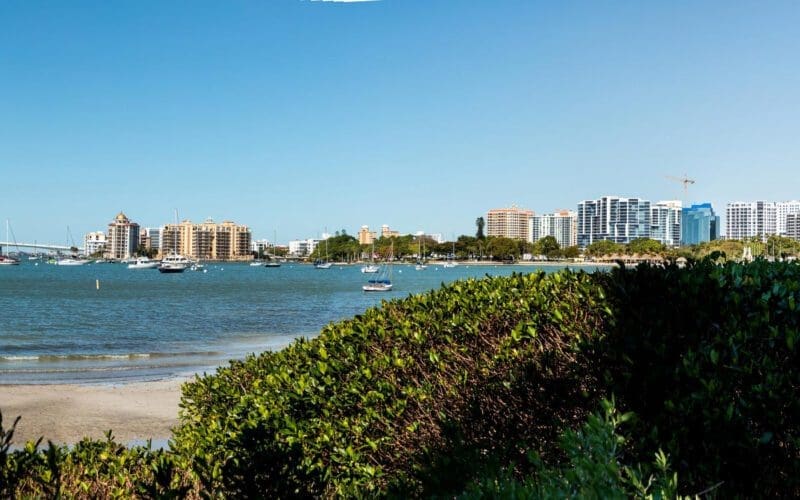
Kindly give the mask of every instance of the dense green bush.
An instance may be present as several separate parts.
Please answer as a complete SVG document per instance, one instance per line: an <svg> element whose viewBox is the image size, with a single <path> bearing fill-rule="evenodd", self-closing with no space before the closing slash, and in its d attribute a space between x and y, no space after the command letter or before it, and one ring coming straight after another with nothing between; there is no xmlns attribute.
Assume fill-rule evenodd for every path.
<svg viewBox="0 0 800 500"><path fill-rule="evenodd" d="M519 498L578 495L613 496L671 495L677 486L675 476L667 473L666 456L670 456L684 495L710 491L721 496L800 496L800 376L797 346L800 329L800 266L786 263L717 264L709 260L686 266L621 268L605 273L543 273L457 282L430 293L385 303L347 321L329 325L314 340L299 340L283 351L248 357L183 386L181 424L175 431L171 452L124 448L111 441L82 443L70 450L53 446L41 452L33 442L23 450L8 452L9 434L0 427L0 496L44 496L62 491L66 496L236 496L240 497L379 496L486 496ZM625 424L624 443L617 429L623 418L608 409L599 416L589 416L601 399L615 397L618 408L638 416ZM654 466L625 464L653 464L653 451L663 450Z"/></svg>
<svg viewBox="0 0 800 500"><path fill-rule="evenodd" d="M235 363L184 388L182 425L176 432L174 446L208 490L255 496L261 494L302 496L392 492L415 495L462 489L471 475L491 461L524 459L518 440L550 459L562 428L575 426L597 402L594 385L587 376L576 347L583 337L603 329L602 292L587 274L567 272L547 276L543 273L458 282L434 292L385 303L351 320L327 326L316 340L299 341L279 353L268 353Z"/></svg>

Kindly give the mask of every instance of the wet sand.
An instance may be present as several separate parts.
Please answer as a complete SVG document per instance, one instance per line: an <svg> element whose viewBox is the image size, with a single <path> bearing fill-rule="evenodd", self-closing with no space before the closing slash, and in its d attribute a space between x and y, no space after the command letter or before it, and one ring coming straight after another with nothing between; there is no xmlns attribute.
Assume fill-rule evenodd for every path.
<svg viewBox="0 0 800 500"><path fill-rule="evenodd" d="M115 385L0 385L0 408L3 418L3 427L9 429L16 416L22 416L14 434L13 443L18 446L29 440L35 440L43 435L45 445L48 440L61 444L70 444L80 441L84 436L103 440L105 432L111 429L117 441L123 444L151 438L155 441L163 441L171 436L171 430L177 423L180 388L185 379L172 379L163 381L130 383Z"/></svg>

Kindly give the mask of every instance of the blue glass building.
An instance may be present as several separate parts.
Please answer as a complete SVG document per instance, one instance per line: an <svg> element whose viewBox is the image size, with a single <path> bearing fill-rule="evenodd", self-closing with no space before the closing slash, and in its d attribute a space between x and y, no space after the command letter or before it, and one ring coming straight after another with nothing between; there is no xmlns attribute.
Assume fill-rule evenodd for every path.
<svg viewBox="0 0 800 500"><path fill-rule="evenodd" d="M717 239L719 237L720 223L720 217L715 214L710 203L696 204L682 209L681 218L681 245L693 245Z"/></svg>

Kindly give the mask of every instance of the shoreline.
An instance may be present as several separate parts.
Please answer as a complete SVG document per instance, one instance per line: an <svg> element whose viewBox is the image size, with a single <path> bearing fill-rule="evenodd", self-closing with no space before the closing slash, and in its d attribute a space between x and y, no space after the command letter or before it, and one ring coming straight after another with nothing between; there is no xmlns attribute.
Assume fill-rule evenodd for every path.
<svg viewBox="0 0 800 500"><path fill-rule="evenodd" d="M148 382L134 382L108 385L100 384L85 385L73 384L0 385L0 410L3 416L3 427L8 430L18 415L22 417L17 425L12 444L16 447L24 446L25 442L43 437L42 444L46 446L48 440L58 444L74 444L86 437L94 439L105 439L105 433L110 429L117 441L123 444L134 442L141 444L148 439L158 442L172 438L172 428L178 424L178 415L182 384L192 378L178 377Z"/></svg>

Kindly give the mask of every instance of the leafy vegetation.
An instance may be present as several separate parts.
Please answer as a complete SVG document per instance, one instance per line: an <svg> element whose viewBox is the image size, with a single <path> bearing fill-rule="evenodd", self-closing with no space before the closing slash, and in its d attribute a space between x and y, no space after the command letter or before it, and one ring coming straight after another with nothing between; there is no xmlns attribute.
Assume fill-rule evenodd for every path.
<svg viewBox="0 0 800 500"><path fill-rule="evenodd" d="M69 450L52 446L40 451L36 442L10 453L10 432L0 432L0 496L124 496L297 497L320 496L563 497L567 496L655 498L709 492L718 496L800 496L800 353L800 266L790 263L717 264L716 256L684 267L643 265L594 274L566 271L460 281L429 293L383 303L349 320L326 326L315 340L299 340L282 351L249 357L184 385L180 421L169 452L121 447L112 440L82 443ZM616 401L593 414L602 399Z"/></svg>

